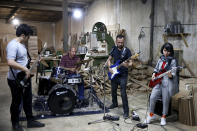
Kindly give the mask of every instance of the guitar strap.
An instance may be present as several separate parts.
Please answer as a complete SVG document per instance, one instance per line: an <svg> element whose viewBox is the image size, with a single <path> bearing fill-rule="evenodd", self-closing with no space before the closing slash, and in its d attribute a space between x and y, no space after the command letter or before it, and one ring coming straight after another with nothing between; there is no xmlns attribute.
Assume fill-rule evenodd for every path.
<svg viewBox="0 0 197 131"><path fill-rule="evenodd" d="M120 63L122 63L124 61L126 54L126 49L125 46L121 53Z"/></svg>
<svg viewBox="0 0 197 131"><path fill-rule="evenodd" d="M121 54L121 59L123 59L126 55L126 49L125 46Z"/></svg>
<svg viewBox="0 0 197 131"><path fill-rule="evenodd" d="M32 60L30 55L27 49L28 62L26 66L29 70L30 68L30 64L31 60Z"/></svg>

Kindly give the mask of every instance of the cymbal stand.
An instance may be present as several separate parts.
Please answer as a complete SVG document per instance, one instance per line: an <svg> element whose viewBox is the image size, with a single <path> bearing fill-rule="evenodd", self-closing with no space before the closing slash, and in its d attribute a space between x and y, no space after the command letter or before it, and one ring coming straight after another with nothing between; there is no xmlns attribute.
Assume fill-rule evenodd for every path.
<svg viewBox="0 0 197 131"><path fill-rule="evenodd" d="M112 121L115 120L115 121L119 120L119 117L115 117L108 115L106 115L106 109L105 102L106 92L105 87L106 83L105 82L105 78L106 74L105 73L105 67L106 69L105 65L103 68L104 72L103 71L104 75L104 86L103 84L104 92L104 98L103 102L104 104L104 108L103 119L97 120L90 122L88 122L88 125L97 123L106 122L108 121L118 126L119 126L119 124L115 122Z"/></svg>
<svg viewBox="0 0 197 131"><path fill-rule="evenodd" d="M90 104L93 105L93 93L92 80L93 79L92 76L93 71L92 73L92 67L90 65L89 70L89 75L90 85L89 83L90 89L89 93L90 97L89 95L90 100Z"/></svg>
<svg viewBox="0 0 197 131"><path fill-rule="evenodd" d="M93 70L91 66L89 68L89 78L90 82L89 85L90 89L89 93L88 91L89 95L88 99L90 99L90 104L93 105L93 101L95 100L100 104L102 103L99 98L95 95L95 93L93 89L93 85L92 87L93 83L93 75L92 77ZM99 106L103 107L103 105L101 105Z"/></svg>

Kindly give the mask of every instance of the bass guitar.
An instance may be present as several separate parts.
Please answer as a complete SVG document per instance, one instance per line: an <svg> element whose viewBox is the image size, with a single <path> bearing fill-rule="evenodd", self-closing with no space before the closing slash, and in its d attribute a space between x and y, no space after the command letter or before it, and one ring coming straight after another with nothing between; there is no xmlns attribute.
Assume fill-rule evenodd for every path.
<svg viewBox="0 0 197 131"><path fill-rule="evenodd" d="M31 73L30 77L28 78L26 78L26 73L23 71L19 72L16 77L17 77L17 81L18 80L20 85L23 87L27 87L29 83L28 80L32 79L30 78L34 76L35 75L31 74L33 69L36 65L37 67L38 60L39 62L42 54L43 54L47 47L47 43L45 43L41 52L40 51L40 55L36 58L35 62L34 62L29 70L30 70L30 75Z"/></svg>
<svg viewBox="0 0 197 131"><path fill-rule="evenodd" d="M126 60L121 63L120 64L120 60L118 60L115 64L110 66L110 68L113 72L114 73L108 72L109 81L110 80L112 80L116 75L120 74L119 68L123 65L123 62L126 62L130 60L136 59L139 55L139 53L136 53L136 54L130 57Z"/></svg>
<svg viewBox="0 0 197 131"><path fill-rule="evenodd" d="M155 78L149 82L149 87L152 88L158 84L160 84L162 82L162 78L168 74L168 73L173 72L177 70L179 70L183 68L184 67L178 66L176 67L172 67L172 69L164 72L160 72L155 74Z"/></svg>

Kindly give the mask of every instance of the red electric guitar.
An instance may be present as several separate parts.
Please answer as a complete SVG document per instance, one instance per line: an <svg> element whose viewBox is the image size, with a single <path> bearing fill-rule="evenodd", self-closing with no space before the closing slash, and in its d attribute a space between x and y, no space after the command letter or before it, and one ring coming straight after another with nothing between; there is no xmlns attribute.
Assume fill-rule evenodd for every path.
<svg viewBox="0 0 197 131"><path fill-rule="evenodd" d="M149 87L152 88L158 84L160 84L162 80L162 78L170 72L172 72L178 69L182 69L184 67L178 66L176 67L172 67L172 69L168 71L156 73L155 75L155 79L150 81L149 83Z"/></svg>

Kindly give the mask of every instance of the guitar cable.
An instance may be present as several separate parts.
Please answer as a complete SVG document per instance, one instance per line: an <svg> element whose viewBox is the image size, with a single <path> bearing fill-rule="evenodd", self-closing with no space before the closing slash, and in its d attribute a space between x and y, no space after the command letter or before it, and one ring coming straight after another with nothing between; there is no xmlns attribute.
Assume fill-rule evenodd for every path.
<svg viewBox="0 0 197 131"><path fill-rule="evenodd" d="M148 131L148 124L141 122L139 123L138 123L135 125L134 126L131 130L131 131L135 131L133 130L137 127L138 128L144 129L147 128L146 131ZM148 113L149 99L149 94L151 93L147 93L147 103L146 110L145 119L143 120L146 120Z"/></svg>

